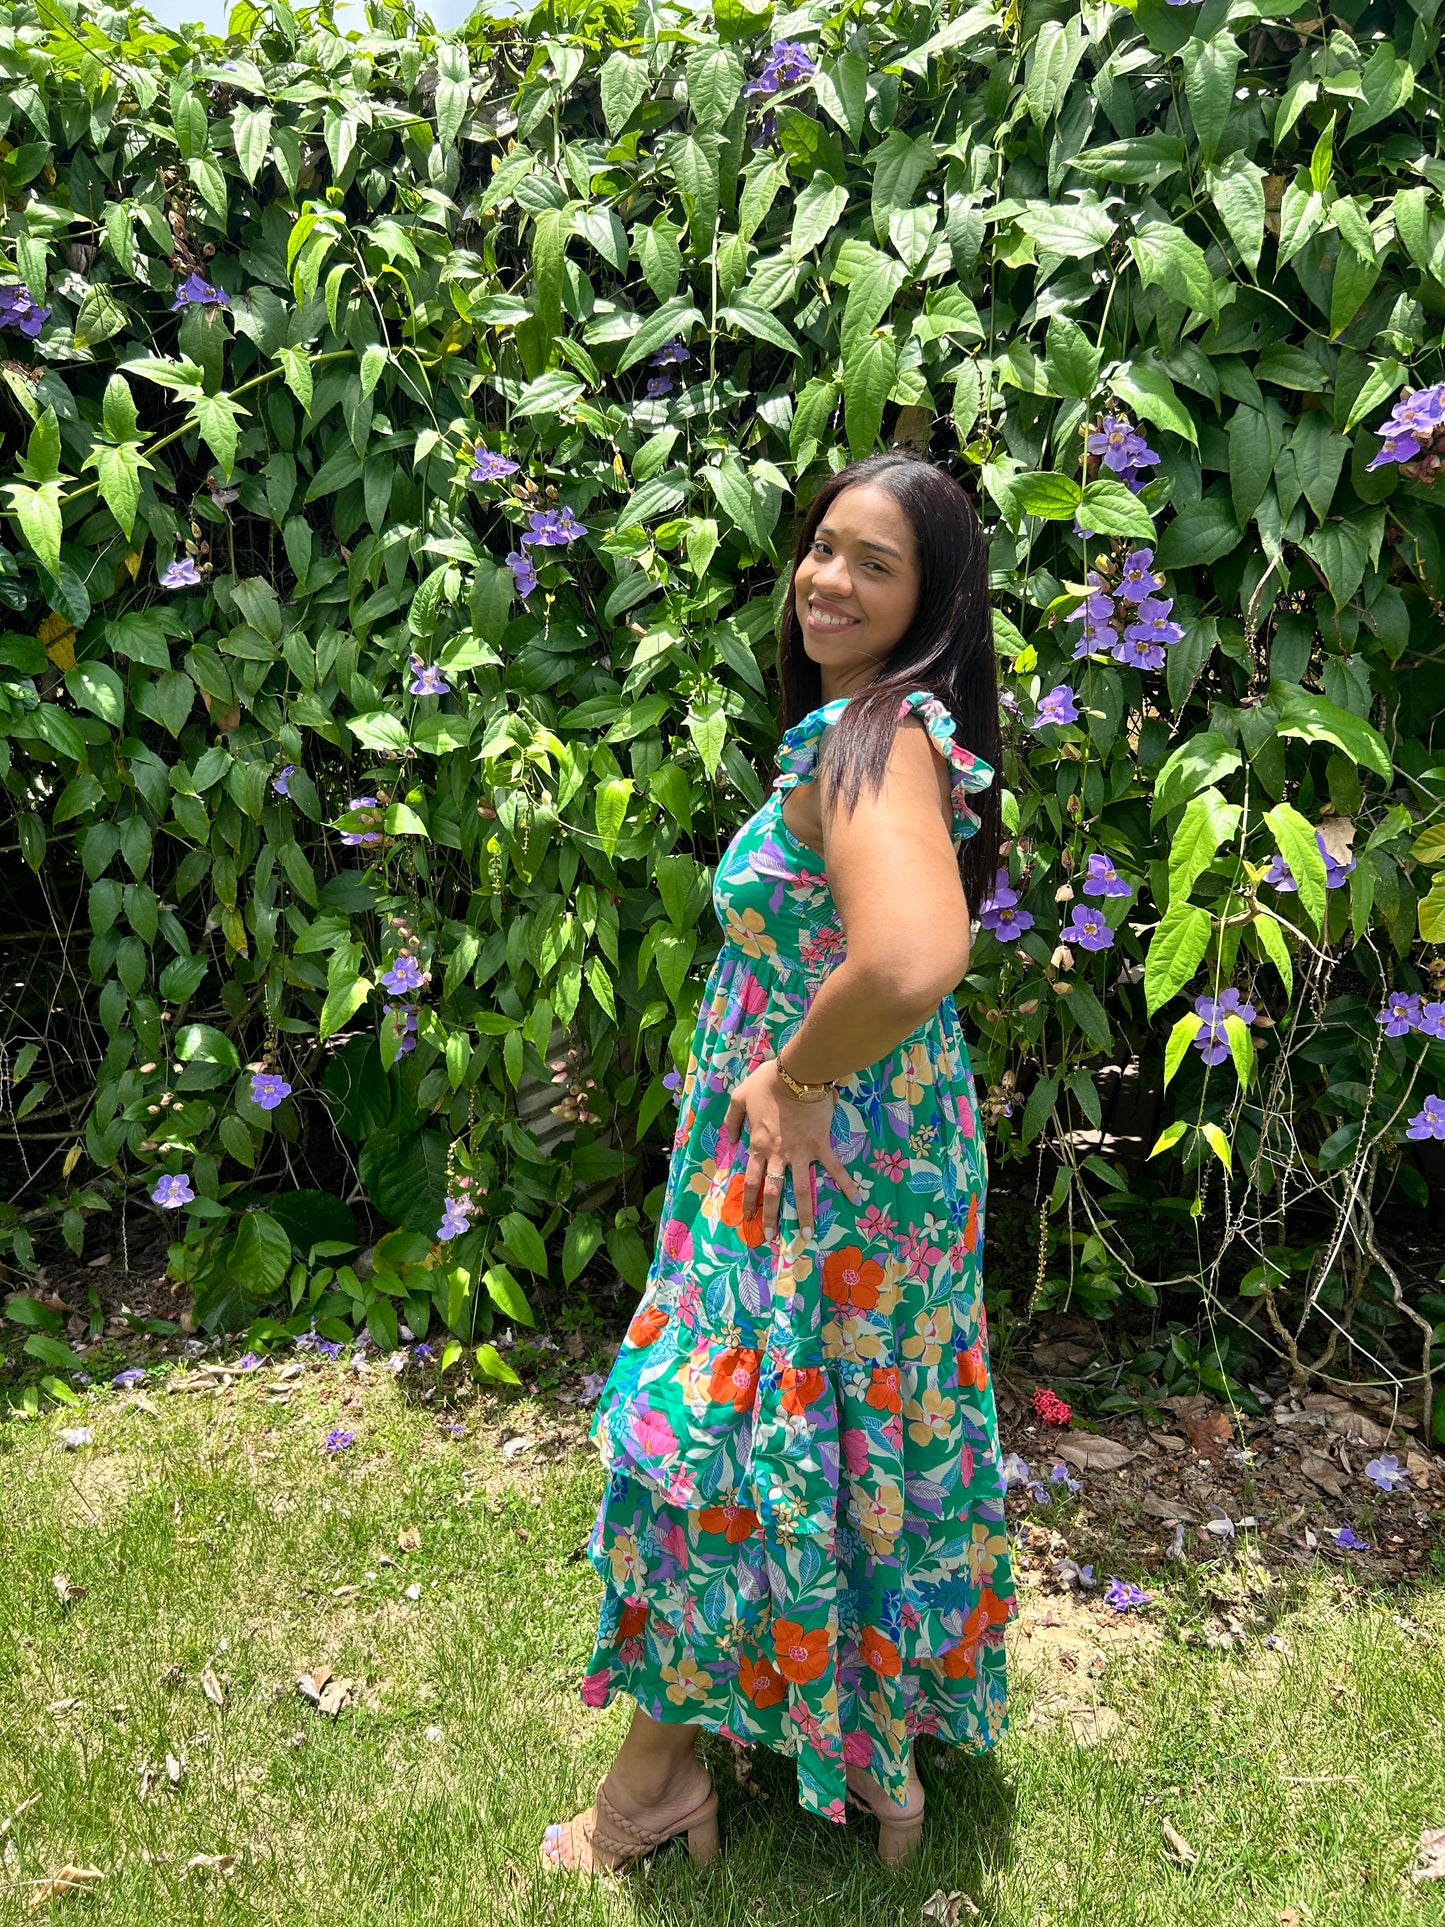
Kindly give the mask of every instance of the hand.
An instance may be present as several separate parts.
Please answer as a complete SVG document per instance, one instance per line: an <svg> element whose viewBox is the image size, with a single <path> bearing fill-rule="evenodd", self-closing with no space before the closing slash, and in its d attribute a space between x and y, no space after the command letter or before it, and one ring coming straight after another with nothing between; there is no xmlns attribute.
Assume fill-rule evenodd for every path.
<svg viewBox="0 0 1445 1927"><path fill-rule="evenodd" d="M761 1195L764 1232L770 1239L777 1235L778 1212L786 1169L792 1169L799 1228L807 1238L813 1235L815 1222L814 1165L821 1165L852 1203L858 1201L858 1185L832 1149L830 1133L834 1099L811 1101L794 1098L778 1075L774 1059L768 1060L734 1086L723 1129L732 1141L739 1141L744 1120L748 1130L748 1153L743 1194L743 1219L755 1217Z"/></svg>

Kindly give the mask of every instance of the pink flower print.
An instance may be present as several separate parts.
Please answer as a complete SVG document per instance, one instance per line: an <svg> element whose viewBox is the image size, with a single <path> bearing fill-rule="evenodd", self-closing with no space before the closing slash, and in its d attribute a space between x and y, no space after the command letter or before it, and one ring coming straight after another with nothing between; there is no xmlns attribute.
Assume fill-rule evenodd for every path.
<svg viewBox="0 0 1445 1927"><path fill-rule="evenodd" d="M631 1666L641 1662L643 1655L643 1642L640 1638L634 1637L622 1642L617 1649L619 1661L625 1666Z"/></svg>
<svg viewBox="0 0 1445 1927"><path fill-rule="evenodd" d="M897 1151L880 1151L875 1153L870 1162L871 1168L895 1184L902 1182L907 1170L907 1161L902 1153Z"/></svg>
<svg viewBox="0 0 1445 1927"><path fill-rule="evenodd" d="M673 1217L664 1225L662 1236L662 1247L665 1256L674 1262L687 1263L693 1259L693 1244L690 1229L685 1220Z"/></svg>
<svg viewBox="0 0 1445 1927"><path fill-rule="evenodd" d="M891 1237L896 1227L892 1215L877 1206L870 1206L859 1220L859 1231L871 1242L877 1242Z"/></svg>
<svg viewBox="0 0 1445 1927"><path fill-rule="evenodd" d="M897 1450L902 1449L903 1429L901 1412L892 1414L887 1418L882 1428L883 1437Z"/></svg>
<svg viewBox="0 0 1445 1927"><path fill-rule="evenodd" d="M663 1488L663 1494L670 1502L687 1507L694 1505L698 1496L695 1480L691 1472L680 1466L672 1467ZM674 1527L663 1543L680 1561L686 1558L686 1542L681 1536L681 1527ZM673 1546L674 1535L678 1538L680 1544Z"/></svg>
<svg viewBox="0 0 1445 1927"><path fill-rule="evenodd" d="M921 1624L921 1617L916 1608L906 1601L901 1604L901 1623L905 1629L915 1629Z"/></svg>
<svg viewBox="0 0 1445 1927"><path fill-rule="evenodd" d="M821 1817L833 1822L846 1825L846 1812L844 1802L841 1798L836 1798L825 1807L819 1810Z"/></svg>
<svg viewBox="0 0 1445 1927"><path fill-rule="evenodd" d="M854 1476L861 1476L867 1471L869 1463L869 1443L867 1433L860 1428L846 1428L841 1436L847 1470Z"/></svg>
<svg viewBox="0 0 1445 1927"><path fill-rule="evenodd" d="M925 1279L932 1268L943 1256L942 1250L929 1244L925 1232L905 1236L899 1243L899 1256L909 1267L911 1275L920 1280Z"/></svg>
<svg viewBox="0 0 1445 1927"><path fill-rule="evenodd" d="M600 1672L587 1675L581 1683L581 1696L585 1704L592 1707L601 1707L605 1704L607 1691L610 1679L610 1672L604 1669Z"/></svg>
<svg viewBox="0 0 1445 1927"><path fill-rule="evenodd" d="M790 1708L790 1718L800 1726L805 1737L815 1746L821 1746L823 1741L822 1730L815 1716L804 1706L796 1704Z"/></svg>
<svg viewBox="0 0 1445 1927"><path fill-rule="evenodd" d="M677 1449L677 1438L665 1416L648 1406L644 1406L635 1412L631 1424L632 1443L641 1456L666 1456Z"/></svg>
<svg viewBox="0 0 1445 1927"><path fill-rule="evenodd" d="M975 1136L976 1123L974 1106L966 1094L960 1093L956 1097L958 1121L962 1135L969 1140Z"/></svg>
<svg viewBox="0 0 1445 1927"><path fill-rule="evenodd" d="M938 1734L937 1712L929 1703L919 1700L909 1707L905 1714L905 1729L910 1735L922 1733L931 1735Z"/></svg>
<svg viewBox="0 0 1445 1927"><path fill-rule="evenodd" d="M714 1149L713 1162L714 1170L722 1174L731 1163L738 1146L725 1128L720 1128Z"/></svg>
<svg viewBox="0 0 1445 1927"><path fill-rule="evenodd" d="M872 1744L867 1735L860 1731L854 1730L843 1733L843 1757L845 1764L852 1764L866 1767L871 1760L872 1752Z"/></svg>
<svg viewBox="0 0 1445 1927"><path fill-rule="evenodd" d="M969 1487L973 1479L975 1467L975 1455L972 1447L965 1443L960 1448L959 1461L960 1477L964 1487Z"/></svg>
<svg viewBox="0 0 1445 1927"><path fill-rule="evenodd" d="M760 979L750 973L744 980L739 993L739 1006L745 1015L758 1015L766 1011L768 1000L767 991Z"/></svg>
<svg viewBox="0 0 1445 1927"><path fill-rule="evenodd" d="M695 1280L689 1279L680 1288L675 1304L675 1316L684 1327L690 1330L696 1327L701 1300L700 1288Z"/></svg>
<svg viewBox="0 0 1445 1927"><path fill-rule="evenodd" d="M686 1560L688 1549L685 1531L681 1523L674 1523L662 1540L663 1549L681 1562ZM693 1498L697 1497L694 1490ZM692 1483L688 1474L688 1481Z"/></svg>

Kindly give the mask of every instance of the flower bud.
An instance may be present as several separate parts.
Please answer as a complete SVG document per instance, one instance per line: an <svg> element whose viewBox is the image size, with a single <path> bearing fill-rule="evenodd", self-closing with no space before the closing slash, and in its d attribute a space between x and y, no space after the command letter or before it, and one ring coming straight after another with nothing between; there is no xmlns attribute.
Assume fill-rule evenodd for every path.
<svg viewBox="0 0 1445 1927"><path fill-rule="evenodd" d="M1075 892L1071 884L1065 883L1057 888L1054 894L1054 900L1061 903L1073 901L1075 897Z"/></svg>

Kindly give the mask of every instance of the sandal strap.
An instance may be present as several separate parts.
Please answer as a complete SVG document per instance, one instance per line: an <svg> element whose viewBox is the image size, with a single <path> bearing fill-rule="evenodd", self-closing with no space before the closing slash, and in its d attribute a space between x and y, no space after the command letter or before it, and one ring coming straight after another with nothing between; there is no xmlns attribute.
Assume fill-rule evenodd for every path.
<svg viewBox="0 0 1445 1927"><path fill-rule="evenodd" d="M642 1828L616 1807L608 1794L605 1777L596 1790L596 1820L591 1831L592 1840L606 1851L641 1856L684 1830L717 1805L715 1790L691 1813L681 1818L673 1827L666 1829Z"/></svg>

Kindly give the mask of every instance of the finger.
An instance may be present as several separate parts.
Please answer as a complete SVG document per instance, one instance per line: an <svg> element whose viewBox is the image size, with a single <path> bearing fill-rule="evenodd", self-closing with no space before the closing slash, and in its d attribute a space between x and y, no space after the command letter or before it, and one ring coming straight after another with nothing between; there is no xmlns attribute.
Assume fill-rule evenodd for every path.
<svg viewBox="0 0 1445 1927"><path fill-rule="evenodd" d="M739 1096L733 1095L726 1112L722 1128L725 1137L731 1142L736 1143L739 1133L745 1109L743 1101Z"/></svg>
<svg viewBox="0 0 1445 1927"><path fill-rule="evenodd" d="M766 1172L766 1161L759 1152L750 1152L746 1165L743 1192L743 1219L751 1219L756 1215L760 1193L762 1189Z"/></svg>
<svg viewBox="0 0 1445 1927"><path fill-rule="evenodd" d="M859 1199L859 1188L855 1179L831 1150L822 1154L819 1160L830 1176L850 1202L856 1203Z"/></svg>
<svg viewBox="0 0 1445 1927"><path fill-rule="evenodd" d="M767 1168L763 1186L763 1227L765 1235L771 1239L777 1235L779 1208L783 1192L785 1173L781 1164Z"/></svg>
<svg viewBox="0 0 1445 1927"><path fill-rule="evenodd" d="M811 1161L793 1164L794 1198L799 1230L806 1239L812 1239L815 1227L816 1205L814 1170Z"/></svg>

